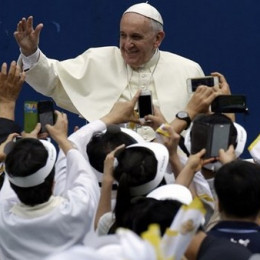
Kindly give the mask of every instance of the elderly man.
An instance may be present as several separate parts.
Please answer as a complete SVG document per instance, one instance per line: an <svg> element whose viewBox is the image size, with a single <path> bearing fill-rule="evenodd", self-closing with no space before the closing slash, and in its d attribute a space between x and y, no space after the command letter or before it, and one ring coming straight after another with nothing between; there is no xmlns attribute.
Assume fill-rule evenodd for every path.
<svg viewBox="0 0 260 260"><path fill-rule="evenodd" d="M38 24L34 29L32 15L28 19L23 18L18 24L14 35L21 51L20 62L26 72L26 80L35 90L54 99L58 106L79 114L90 121L100 118L109 112L115 102L119 100L130 100L138 89L147 89L151 91L154 105L158 106L167 121L172 121L175 117L176 113L183 109L189 100L190 96L186 86L186 78L199 77L204 75L200 65L190 60L172 53L158 50L164 38L163 20L159 12L154 7L147 3L141 3L132 6L123 13L120 24L120 48L112 46L97 48L90 48L76 58L62 61L47 58L38 47L40 33L44 24Z"/></svg>

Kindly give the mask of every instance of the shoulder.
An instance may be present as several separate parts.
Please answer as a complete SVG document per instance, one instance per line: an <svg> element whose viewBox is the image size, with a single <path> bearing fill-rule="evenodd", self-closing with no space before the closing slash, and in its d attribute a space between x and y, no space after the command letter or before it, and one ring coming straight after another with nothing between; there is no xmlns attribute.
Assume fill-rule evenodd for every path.
<svg viewBox="0 0 260 260"><path fill-rule="evenodd" d="M200 65L196 62L188 58L178 55L177 54L166 51L160 51L160 54L163 61L165 61L175 63L182 64L188 66L198 66Z"/></svg>
<svg viewBox="0 0 260 260"><path fill-rule="evenodd" d="M108 57L116 55L116 57L119 56L121 56L119 47L114 46L107 46L103 47L100 47L90 48L83 53L82 55L91 55L97 57Z"/></svg>

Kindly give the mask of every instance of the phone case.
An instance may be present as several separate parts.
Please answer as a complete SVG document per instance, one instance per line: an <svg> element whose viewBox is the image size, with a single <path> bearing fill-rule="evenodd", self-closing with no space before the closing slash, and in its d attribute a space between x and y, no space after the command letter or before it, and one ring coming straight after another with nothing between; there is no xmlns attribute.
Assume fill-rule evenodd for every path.
<svg viewBox="0 0 260 260"><path fill-rule="evenodd" d="M35 127L38 121L38 114L37 101L25 101L24 104L24 131L27 133L29 133L34 130Z"/></svg>
<svg viewBox="0 0 260 260"><path fill-rule="evenodd" d="M39 101L38 104L38 120L41 124L41 128L40 133L47 132L46 125L47 124L53 125L54 123L54 105L53 101L49 100L45 100L47 101Z"/></svg>

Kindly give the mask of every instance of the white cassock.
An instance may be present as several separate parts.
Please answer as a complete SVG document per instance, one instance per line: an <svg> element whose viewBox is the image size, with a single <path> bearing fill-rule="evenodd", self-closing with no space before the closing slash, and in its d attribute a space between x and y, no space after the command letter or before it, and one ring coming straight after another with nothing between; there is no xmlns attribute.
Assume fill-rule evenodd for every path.
<svg viewBox="0 0 260 260"><path fill-rule="evenodd" d="M93 219L97 206L100 194L97 179L83 157L80 152L75 149L71 149L67 154L67 166L65 187L60 196L52 196L48 202L33 207L29 207L21 203L17 203L17 199L7 199L1 202L0 207L0 259L17 259L21 260L26 259L42 259L51 253L60 252L65 250L76 244L81 244L85 236L91 229Z"/></svg>
<svg viewBox="0 0 260 260"><path fill-rule="evenodd" d="M116 101L121 100L130 100L137 88L147 87L152 91L153 97L153 103L158 106L168 122L172 121L175 117L176 113L184 109L191 96L186 85L186 79L194 77L202 77L204 74L200 66L195 62L175 54L163 51L157 51L149 62L136 71L131 69L124 61L121 55L119 47L101 47L99 48L91 48L75 58L62 61L47 58L42 52L40 52L39 59L26 73L26 81L37 91L54 99L57 105L70 111L81 115L89 121L92 121L100 118L108 113ZM19 62L21 66L24 58L20 57ZM146 82L141 81L147 77Z"/></svg>

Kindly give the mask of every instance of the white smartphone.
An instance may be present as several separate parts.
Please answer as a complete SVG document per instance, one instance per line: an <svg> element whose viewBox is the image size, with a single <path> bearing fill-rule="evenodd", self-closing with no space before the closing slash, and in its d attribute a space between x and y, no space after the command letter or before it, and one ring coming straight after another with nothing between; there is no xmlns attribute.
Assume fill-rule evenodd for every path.
<svg viewBox="0 0 260 260"><path fill-rule="evenodd" d="M153 114L152 94L150 90L142 90L142 91L139 97L138 102L138 109L139 117L140 119L144 119L145 116L151 114Z"/></svg>
<svg viewBox="0 0 260 260"><path fill-rule="evenodd" d="M212 87L219 84L219 80L217 76L204 76L206 77L193 78L189 78L187 79L187 83L188 91L191 92L195 92L198 86L203 85L205 85L209 87Z"/></svg>

